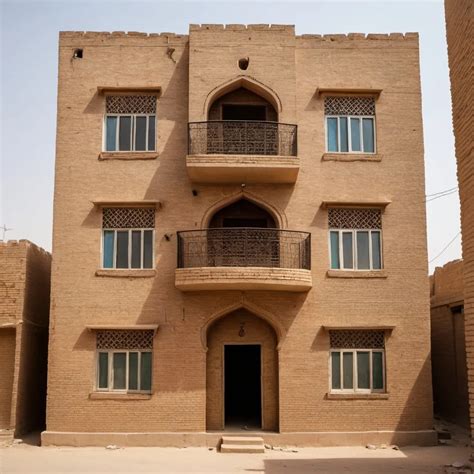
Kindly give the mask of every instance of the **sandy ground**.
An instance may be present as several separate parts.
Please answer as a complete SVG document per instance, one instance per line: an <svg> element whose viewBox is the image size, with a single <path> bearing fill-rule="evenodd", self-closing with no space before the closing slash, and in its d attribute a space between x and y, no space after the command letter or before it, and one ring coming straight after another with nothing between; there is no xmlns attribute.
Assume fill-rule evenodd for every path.
<svg viewBox="0 0 474 474"><path fill-rule="evenodd" d="M296 452L270 450L263 454L223 454L203 448L128 448L113 450L102 448L77 448L39 447L26 444L22 444L0 448L0 470L1 474L20 473L24 474L45 473L221 473L258 473L262 474L337 473L444 473L444 465L459 461L467 461L471 450L465 446L407 447L399 450L387 449L368 449L362 447L312 448L296 448Z"/></svg>

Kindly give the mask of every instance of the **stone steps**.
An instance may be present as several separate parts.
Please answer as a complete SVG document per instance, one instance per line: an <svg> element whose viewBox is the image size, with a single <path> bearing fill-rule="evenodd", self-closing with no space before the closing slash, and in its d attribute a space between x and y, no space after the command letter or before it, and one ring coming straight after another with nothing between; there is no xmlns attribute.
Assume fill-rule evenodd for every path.
<svg viewBox="0 0 474 474"><path fill-rule="evenodd" d="M243 436L223 436L220 448L220 453L264 453L265 449L264 445L263 438L259 437Z"/></svg>

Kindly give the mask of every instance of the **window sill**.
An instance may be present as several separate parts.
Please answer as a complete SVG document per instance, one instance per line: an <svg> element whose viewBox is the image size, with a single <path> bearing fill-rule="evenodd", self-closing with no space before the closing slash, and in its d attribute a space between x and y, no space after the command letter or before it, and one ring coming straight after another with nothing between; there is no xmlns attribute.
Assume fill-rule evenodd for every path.
<svg viewBox="0 0 474 474"><path fill-rule="evenodd" d="M387 274L385 270L327 270L327 278L338 278L355 279L374 278L378 278L382 279L387 278Z"/></svg>
<svg viewBox="0 0 474 474"><path fill-rule="evenodd" d="M385 400L389 399L389 393L326 393L326 399L331 400Z"/></svg>
<svg viewBox="0 0 474 474"><path fill-rule="evenodd" d="M373 162L378 162L382 161L382 155L378 154L356 153L324 153L322 156L322 161L333 161L352 162L356 161Z"/></svg>
<svg viewBox="0 0 474 474"><path fill-rule="evenodd" d="M146 400L151 399L152 395L151 393L125 393L103 392L91 392L89 395L89 399L96 400Z"/></svg>
<svg viewBox="0 0 474 474"><path fill-rule="evenodd" d="M156 269L138 269L134 270L126 269L121 270L117 269L99 269L101 270L96 270L95 275L99 277L127 278L152 278L156 276Z"/></svg>
<svg viewBox="0 0 474 474"><path fill-rule="evenodd" d="M156 151L151 152L100 152L98 159L102 161L105 160L146 160L157 159L159 155Z"/></svg>

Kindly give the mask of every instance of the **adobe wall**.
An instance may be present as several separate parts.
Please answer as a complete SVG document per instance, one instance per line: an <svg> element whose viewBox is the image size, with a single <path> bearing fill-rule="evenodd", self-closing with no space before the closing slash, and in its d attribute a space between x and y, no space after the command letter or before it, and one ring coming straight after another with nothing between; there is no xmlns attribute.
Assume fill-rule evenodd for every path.
<svg viewBox="0 0 474 474"><path fill-rule="evenodd" d="M190 36L90 33L64 33L60 34L57 148L53 250L54 254L51 311L47 430L55 432L193 432L206 430L206 354L201 343L201 330L213 316L247 303L256 313L270 315L284 333L279 354L279 428L281 432L407 431L432 430L432 412L429 319L421 102L417 35L338 35L294 37L293 27L223 27L191 26ZM200 228L214 205L224 205L242 195L275 210L284 229L312 232L312 290L305 294L265 291L205 291L184 294L175 288L176 231ZM185 166L188 120L205 120L206 100L223 84L232 84L243 75L249 85L281 101L280 121L298 124L298 151L302 167L296 185L193 185L188 179ZM119 325L160 324L154 343L153 395L146 399L99 400L92 397L95 369L95 335L85 327L92 324ZM157 200L162 204L156 215L156 275L152 278L113 278L95 276L100 265L101 213L90 201L98 199ZM361 201L391 201L383 214L384 278L347 279L328 277L327 211L321 207L322 201L335 199ZM332 325L395 326L387 339L386 355L388 400L329 400L328 337L323 327ZM101 149L104 102L96 87L103 86L161 86L162 92L158 100L158 160L97 160ZM383 90L377 102L378 161L344 163L324 160L324 124L323 101L316 91L318 87L371 87ZM239 70L238 61L243 55L251 57L248 71ZM83 47L83 60L71 60L74 49ZM173 61L167 54L169 46L174 48Z"/></svg>

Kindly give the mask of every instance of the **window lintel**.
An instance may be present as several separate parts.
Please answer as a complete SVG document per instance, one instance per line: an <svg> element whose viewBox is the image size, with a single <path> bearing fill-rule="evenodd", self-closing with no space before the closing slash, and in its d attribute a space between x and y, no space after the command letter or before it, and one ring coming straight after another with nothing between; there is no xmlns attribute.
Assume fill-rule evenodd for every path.
<svg viewBox="0 0 474 474"><path fill-rule="evenodd" d="M370 325L356 326L352 325L348 326L348 325L344 326L336 325L323 325L322 328L326 331L348 330L361 331L359 330L370 331L388 331L390 332L394 330L396 326L394 325Z"/></svg>
<svg viewBox="0 0 474 474"><path fill-rule="evenodd" d="M98 94L101 95L121 93L150 93L158 95L161 93L161 86L154 85L156 86L98 86L97 89Z"/></svg>
<svg viewBox="0 0 474 474"><path fill-rule="evenodd" d="M127 200L99 199L95 199L91 201L93 205L97 208L110 207L153 207L157 209L161 209L161 201L157 200Z"/></svg>
<svg viewBox="0 0 474 474"><path fill-rule="evenodd" d="M346 208L350 207L357 208L384 208L388 206L392 201L383 199L379 200L366 200L368 201L360 200L323 200L320 207L323 209L339 207L340 208Z"/></svg>
<svg viewBox="0 0 474 474"><path fill-rule="evenodd" d="M107 325L101 324L103 325L86 325L86 329L91 332L97 331L120 330L132 331L135 330L151 330L154 332L153 336L155 336L158 330L159 326L158 324L128 325L123 325L111 324Z"/></svg>
<svg viewBox="0 0 474 474"><path fill-rule="evenodd" d="M318 87L316 90L316 94L318 98L319 98L327 94L345 94L364 95L368 95L375 96L376 100L382 92L382 89L374 88L365 88L343 87Z"/></svg>

